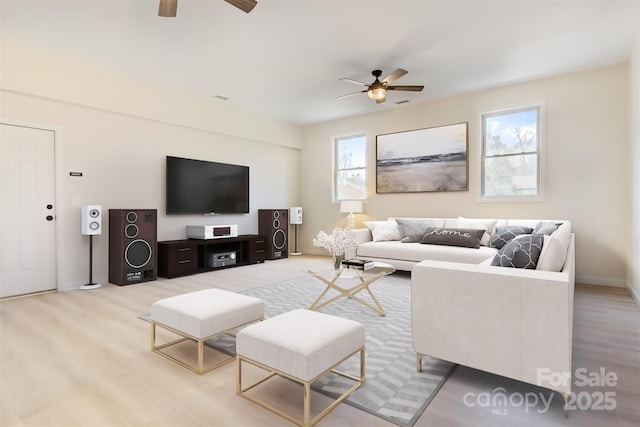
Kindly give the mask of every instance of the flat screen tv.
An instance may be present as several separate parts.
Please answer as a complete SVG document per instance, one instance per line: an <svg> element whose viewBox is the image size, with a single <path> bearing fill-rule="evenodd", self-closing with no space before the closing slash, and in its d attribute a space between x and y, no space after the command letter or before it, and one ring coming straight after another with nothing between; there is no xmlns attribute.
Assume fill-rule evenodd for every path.
<svg viewBox="0 0 640 427"><path fill-rule="evenodd" d="M249 167L245 166L190 159L166 156L166 214L238 214L249 213Z"/></svg>

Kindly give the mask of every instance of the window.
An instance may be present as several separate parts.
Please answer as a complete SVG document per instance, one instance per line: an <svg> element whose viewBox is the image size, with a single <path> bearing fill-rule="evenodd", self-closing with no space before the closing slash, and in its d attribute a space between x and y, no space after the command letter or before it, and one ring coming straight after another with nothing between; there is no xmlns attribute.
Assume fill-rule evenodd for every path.
<svg viewBox="0 0 640 427"><path fill-rule="evenodd" d="M481 136L482 140L481 159L481 200L510 200L521 199L525 200L542 199L541 148L541 105L533 106L497 112L481 114Z"/></svg>
<svg viewBox="0 0 640 427"><path fill-rule="evenodd" d="M364 199L366 195L366 140L365 135L354 135L356 136L340 137L334 139L334 150L335 154L334 163L334 198L336 201L345 200L353 200Z"/></svg>

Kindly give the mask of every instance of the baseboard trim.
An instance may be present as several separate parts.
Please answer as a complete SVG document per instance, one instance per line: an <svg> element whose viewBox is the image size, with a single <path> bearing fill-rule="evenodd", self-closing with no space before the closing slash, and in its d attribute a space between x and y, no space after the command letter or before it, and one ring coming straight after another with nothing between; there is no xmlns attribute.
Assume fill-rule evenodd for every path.
<svg viewBox="0 0 640 427"><path fill-rule="evenodd" d="M588 285L603 286L621 288L627 289L630 295L636 306L640 309L640 295L633 288L630 283L624 281L612 279L598 277L588 276L582 276L580 277L576 277L576 283Z"/></svg>
<svg viewBox="0 0 640 427"><path fill-rule="evenodd" d="M626 281L619 279L591 276L576 276L575 281L577 283L589 285L594 285L615 287L619 287L628 288Z"/></svg>

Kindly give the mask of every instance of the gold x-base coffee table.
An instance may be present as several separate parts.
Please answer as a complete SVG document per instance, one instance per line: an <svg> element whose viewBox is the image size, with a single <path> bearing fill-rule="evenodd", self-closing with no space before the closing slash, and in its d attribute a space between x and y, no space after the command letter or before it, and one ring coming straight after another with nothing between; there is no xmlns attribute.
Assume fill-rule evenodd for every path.
<svg viewBox="0 0 640 427"><path fill-rule="evenodd" d="M326 287L325 289L312 304L309 309L315 311L341 298L350 298L356 301L370 309L384 316L385 312L377 299L370 289L370 285L382 277L394 273L395 269L392 265L376 262L373 268L366 270L362 270L342 268L335 270L315 272L307 269L307 273L324 283ZM338 285L339 278L345 281L350 279L357 283L353 286L348 288ZM368 293L375 305L358 297L357 294L364 291ZM332 289L338 292L339 294L325 301L322 301L327 294Z"/></svg>

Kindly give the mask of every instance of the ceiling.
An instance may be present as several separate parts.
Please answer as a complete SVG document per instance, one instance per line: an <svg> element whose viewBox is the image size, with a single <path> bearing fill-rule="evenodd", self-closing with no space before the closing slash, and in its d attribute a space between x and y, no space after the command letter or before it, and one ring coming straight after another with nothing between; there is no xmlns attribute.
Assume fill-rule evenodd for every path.
<svg viewBox="0 0 640 427"><path fill-rule="evenodd" d="M158 18L158 0L47 0L1 0L2 40L31 44L61 57L70 56L111 71L205 97L292 123L303 125L398 107L397 101L417 103L445 96L623 62L629 58L638 26L639 0L553 1L308 0L261 0L249 15L220 0L179 0L177 18ZM362 93L336 100L339 95L357 91L361 87L338 80L343 77L371 83L373 69L383 69L383 77L399 67L410 72L394 83L400 85L425 85L424 92L390 92L385 103L377 104ZM230 98L224 102L215 95Z"/></svg>

